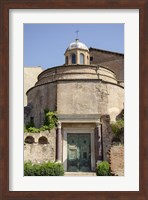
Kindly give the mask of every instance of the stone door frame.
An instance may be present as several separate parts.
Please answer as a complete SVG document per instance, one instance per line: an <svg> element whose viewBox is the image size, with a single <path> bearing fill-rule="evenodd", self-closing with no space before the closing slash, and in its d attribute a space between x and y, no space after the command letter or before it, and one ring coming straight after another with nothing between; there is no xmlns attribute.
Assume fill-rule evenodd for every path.
<svg viewBox="0 0 148 200"><path fill-rule="evenodd" d="M95 138L94 140L95 136L95 132L94 128L86 128L88 129L84 128L64 128L63 131L63 160L64 170L67 171L67 134L69 133L73 134L72 133L76 134L74 133L79 134L79 133L84 134L82 133L87 134L85 133L90 134L91 138L90 136L91 142L91 171L95 171L96 164L95 161Z"/></svg>

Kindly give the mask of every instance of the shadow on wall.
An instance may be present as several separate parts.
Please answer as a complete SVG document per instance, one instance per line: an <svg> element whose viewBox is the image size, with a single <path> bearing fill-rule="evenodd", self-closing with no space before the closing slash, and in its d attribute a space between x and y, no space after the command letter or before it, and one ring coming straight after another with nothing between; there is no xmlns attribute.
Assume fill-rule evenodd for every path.
<svg viewBox="0 0 148 200"><path fill-rule="evenodd" d="M35 139L31 136L27 136L25 139L25 143L31 144L35 143Z"/></svg>
<svg viewBox="0 0 148 200"><path fill-rule="evenodd" d="M44 136L43 136L39 138L38 143L41 144L49 144L48 139Z"/></svg>

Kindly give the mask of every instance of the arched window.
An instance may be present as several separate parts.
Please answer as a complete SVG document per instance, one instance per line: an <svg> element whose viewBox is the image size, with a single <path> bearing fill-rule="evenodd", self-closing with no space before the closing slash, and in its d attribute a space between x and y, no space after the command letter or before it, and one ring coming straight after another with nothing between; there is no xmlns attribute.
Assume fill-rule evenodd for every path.
<svg viewBox="0 0 148 200"><path fill-rule="evenodd" d="M25 143L31 144L34 143L34 138L31 136L27 136L25 139Z"/></svg>
<svg viewBox="0 0 148 200"><path fill-rule="evenodd" d="M80 64L84 64L84 54L80 53Z"/></svg>
<svg viewBox="0 0 148 200"><path fill-rule="evenodd" d="M73 53L71 57L72 59L72 64L76 64L76 55L74 54Z"/></svg>
<svg viewBox="0 0 148 200"><path fill-rule="evenodd" d="M39 138L38 143L41 144L47 144L48 142L47 138L43 136Z"/></svg>
<svg viewBox="0 0 148 200"><path fill-rule="evenodd" d="M66 56L66 58L65 63L68 64L68 56Z"/></svg>

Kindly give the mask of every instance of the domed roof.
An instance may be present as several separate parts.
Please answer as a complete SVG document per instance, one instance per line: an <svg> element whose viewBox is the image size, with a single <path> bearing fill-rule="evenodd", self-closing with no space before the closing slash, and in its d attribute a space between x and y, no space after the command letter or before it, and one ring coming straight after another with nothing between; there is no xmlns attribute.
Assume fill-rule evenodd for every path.
<svg viewBox="0 0 148 200"><path fill-rule="evenodd" d="M68 50L79 48L79 49L83 49L89 51L88 47L83 43L78 40L80 39L76 39L75 42L71 43L67 49Z"/></svg>

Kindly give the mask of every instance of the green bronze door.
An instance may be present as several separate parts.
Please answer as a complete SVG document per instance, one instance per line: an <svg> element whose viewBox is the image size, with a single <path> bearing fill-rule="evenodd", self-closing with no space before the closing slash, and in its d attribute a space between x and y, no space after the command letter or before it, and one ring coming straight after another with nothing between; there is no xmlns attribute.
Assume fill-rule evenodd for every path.
<svg viewBox="0 0 148 200"><path fill-rule="evenodd" d="M67 171L75 172L78 171L86 172L91 170L91 159L90 142L90 134L78 134L68 133L67 136Z"/></svg>

